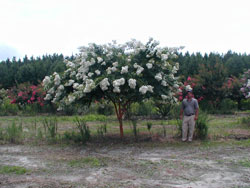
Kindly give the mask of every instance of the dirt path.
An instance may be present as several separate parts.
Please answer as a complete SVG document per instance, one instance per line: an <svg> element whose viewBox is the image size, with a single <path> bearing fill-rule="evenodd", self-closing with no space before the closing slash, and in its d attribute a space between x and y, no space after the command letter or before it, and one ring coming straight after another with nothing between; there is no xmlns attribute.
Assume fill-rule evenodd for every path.
<svg viewBox="0 0 250 188"><path fill-rule="evenodd" d="M169 146L145 145L141 144L133 145L129 145L119 144L111 146L96 146L91 145L83 147L69 146L38 146L16 145L4 145L0 146L0 165L11 165L24 167L29 170L25 175L8 174L4 173L0 174L0 188L22 188L45 187L52 188L87 187L126 187L130 188L137 187L146 187L150 188L154 187L175 188L195 188L202 187L217 188L250 187L250 147L244 147L236 145L232 145L211 147L201 147L195 142L191 144L185 143L179 143L178 146Z"/></svg>

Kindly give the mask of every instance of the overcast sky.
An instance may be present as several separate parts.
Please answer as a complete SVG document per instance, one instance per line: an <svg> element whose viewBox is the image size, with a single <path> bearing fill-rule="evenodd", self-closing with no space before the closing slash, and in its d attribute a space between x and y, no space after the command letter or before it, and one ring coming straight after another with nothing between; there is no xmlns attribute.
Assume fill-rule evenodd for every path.
<svg viewBox="0 0 250 188"><path fill-rule="evenodd" d="M146 42L150 36L161 42L161 46L167 46L171 47L180 46L185 46L185 51L196 52L214 52L225 53L229 50L237 52L250 54L250 0L122 0L17 0L0 0L0 60L13 56L22 57L26 54L29 56L40 56L45 54L62 53L65 55L70 55L78 52L78 47L92 42L101 44L116 40L120 43L126 42L132 38Z"/></svg>

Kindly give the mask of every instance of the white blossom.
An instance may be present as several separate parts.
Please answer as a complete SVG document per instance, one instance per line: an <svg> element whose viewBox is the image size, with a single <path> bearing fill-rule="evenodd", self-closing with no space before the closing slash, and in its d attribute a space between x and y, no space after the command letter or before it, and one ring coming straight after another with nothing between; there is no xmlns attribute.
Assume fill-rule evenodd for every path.
<svg viewBox="0 0 250 188"><path fill-rule="evenodd" d="M112 65L115 67L119 66L118 65L118 62L114 62Z"/></svg>
<svg viewBox="0 0 250 188"><path fill-rule="evenodd" d="M123 68L122 66L121 74L127 73L128 71L128 66L124 66Z"/></svg>
<svg viewBox="0 0 250 188"><path fill-rule="evenodd" d="M172 70L172 73L175 74L177 73L178 69L175 65Z"/></svg>
<svg viewBox="0 0 250 188"><path fill-rule="evenodd" d="M75 64L73 62L69 61L68 61L66 65L66 66L71 68L75 68Z"/></svg>
<svg viewBox="0 0 250 188"><path fill-rule="evenodd" d="M114 80L113 83L113 87L118 87L125 84L125 79L123 78L119 78L121 79Z"/></svg>
<svg viewBox="0 0 250 188"><path fill-rule="evenodd" d="M190 85L188 85L185 87L186 91L192 91L192 89Z"/></svg>
<svg viewBox="0 0 250 188"><path fill-rule="evenodd" d="M56 103L57 99L56 97L50 102L55 103Z"/></svg>
<svg viewBox="0 0 250 188"><path fill-rule="evenodd" d="M78 83L74 83L73 86L74 89L77 89L79 85Z"/></svg>
<svg viewBox="0 0 250 188"><path fill-rule="evenodd" d="M136 80L131 78L131 79L128 80L129 86L131 89L135 89L136 85Z"/></svg>
<svg viewBox="0 0 250 188"><path fill-rule="evenodd" d="M95 85L94 86L94 81L91 79L87 79L86 81L86 85L83 92L86 93L90 93L94 87Z"/></svg>
<svg viewBox="0 0 250 188"><path fill-rule="evenodd" d="M248 79L246 86L246 87L250 87L250 79Z"/></svg>
<svg viewBox="0 0 250 188"><path fill-rule="evenodd" d="M118 87L114 87L113 92L116 93L120 93L120 88Z"/></svg>
<svg viewBox="0 0 250 188"><path fill-rule="evenodd" d="M148 91L152 93L153 93L153 89L154 87L150 85L147 85Z"/></svg>
<svg viewBox="0 0 250 188"><path fill-rule="evenodd" d="M99 63L100 63L104 60L100 57L97 57L98 64Z"/></svg>
<svg viewBox="0 0 250 188"><path fill-rule="evenodd" d="M146 65L148 69L151 69L153 65L151 63L147 63Z"/></svg>
<svg viewBox="0 0 250 188"><path fill-rule="evenodd" d="M64 85L67 86L72 86L72 85L75 81L71 79Z"/></svg>
<svg viewBox="0 0 250 188"><path fill-rule="evenodd" d="M94 72L98 75L100 75L102 73L98 70L97 70Z"/></svg>
<svg viewBox="0 0 250 188"><path fill-rule="evenodd" d="M47 87L47 85L51 83L50 77L49 76L45 76L45 78L43 80L43 86Z"/></svg>
<svg viewBox="0 0 250 188"><path fill-rule="evenodd" d="M56 73L54 80L55 85L60 85L61 81L60 76L57 74Z"/></svg>
<svg viewBox="0 0 250 188"><path fill-rule="evenodd" d="M156 80L161 81L162 79L162 74L161 73L157 73L155 77Z"/></svg>
<svg viewBox="0 0 250 188"><path fill-rule="evenodd" d="M118 69L115 67L113 67L111 68L112 72L114 72Z"/></svg>
<svg viewBox="0 0 250 188"><path fill-rule="evenodd" d="M108 78L104 78L100 83L100 86L103 91L108 90L108 86L110 86L110 84L108 80Z"/></svg>
<svg viewBox="0 0 250 188"><path fill-rule="evenodd" d="M92 66L93 65L95 64L95 59L93 58L92 57L90 61Z"/></svg>
<svg viewBox="0 0 250 188"><path fill-rule="evenodd" d="M94 74L95 73L89 72L88 75L88 77L92 77Z"/></svg>
<svg viewBox="0 0 250 188"><path fill-rule="evenodd" d="M106 64L105 60L104 62L101 63L101 65L105 66Z"/></svg>
<svg viewBox="0 0 250 188"><path fill-rule="evenodd" d="M161 58L164 62L165 61L168 59L168 55L166 54L161 54Z"/></svg>
<svg viewBox="0 0 250 188"><path fill-rule="evenodd" d="M72 73L71 71L70 77L72 77L76 75L76 72L74 70Z"/></svg>
<svg viewBox="0 0 250 188"><path fill-rule="evenodd" d="M143 94L146 94L147 90L148 92L148 87L146 86L142 86L139 88L139 92Z"/></svg>
<svg viewBox="0 0 250 188"><path fill-rule="evenodd" d="M164 100L168 99L169 97L165 95L161 95L161 98Z"/></svg>
<svg viewBox="0 0 250 188"><path fill-rule="evenodd" d="M136 72L137 75L141 74L142 71L143 73L144 68L140 66L138 66L138 68Z"/></svg>
<svg viewBox="0 0 250 188"><path fill-rule="evenodd" d="M64 86L62 85L61 84L58 88L58 90L64 90Z"/></svg>
<svg viewBox="0 0 250 188"><path fill-rule="evenodd" d="M59 106L57 109L57 111L62 111L63 110L62 106Z"/></svg>
<svg viewBox="0 0 250 188"><path fill-rule="evenodd" d="M69 95L68 98L70 104L74 102L76 98L75 96L71 95Z"/></svg>
<svg viewBox="0 0 250 188"><path fill-rule="evenodd" d="M59 98L62 94L62 92L57 92L54 99L52 100L56 101L58 97Z"/></svg>
<svg viewBox="0 0 250 188"><path fill-rule="evenodd" d="M106 70L107 74L111 74L112 72L112 68L110 67L109 66Z"/></svg>
<svg viewBox="0 0 250 188"><path fill-rule="evenodd" d="M179 85L178 84L174 84L173 87L177 89L179 88Z"/></svg>
<svg viewBox="0 0 250 188"><path fill-rule="evenodd" d="M133 66L136 70L139 66L136 62Z"/></svg>
<svg viewBox="0 0 250 188"><path fill-rule="evenodd" d="M155 63L154 59L150 59L149 62L149 63L153 63L151 64Z"/></svg>
<svg viewBox="0 0 250 188"><path fill-rule="evenodd" d="M45 96L44 100L51 100L52 98L52 97L50 94L46 94L46 98Z"/></svg>
<svg viewBox="0 0 250 188"><path fill-rule="evenodd" d="M167 86L167 82L164 80L162 80L161 85L166 87Z"/></svg>
<svg viewBox="0 0 250 188"><path fill-rule="evenodd" d="M54 87L53 87L49 89L48 92L50 94L54 94L55 92L55 91Z"/></svg>

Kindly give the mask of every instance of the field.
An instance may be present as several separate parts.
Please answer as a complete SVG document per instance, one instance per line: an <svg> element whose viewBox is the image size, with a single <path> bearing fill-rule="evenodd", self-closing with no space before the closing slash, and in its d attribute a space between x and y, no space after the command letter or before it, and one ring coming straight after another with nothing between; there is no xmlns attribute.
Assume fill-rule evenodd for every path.
<svg viewBox="0 0 250 188"><path fill-rule="evenodd" d="M40 116L34 117L0 117L1 130L15 123L22 126L22 133L11 143L6 139L1 139L0 152L0 188L25 187L62 187L66 188L73 187L150 187L176 187L180 188L211 187L219 188L223 187L232 188L241 187L245 188L250 187L250 130L248 125L241 123L243 118L250 114L239 114L237 115L216 115L210 116L208 137L205 141L196 139L191 143L182 143L178 135L178 129L174 120L147 120L143 119L137 121L137 137L134 136L133 126L129 121L125 121L124 128L125 138L120 141L118 123L112 116L105 120L97 116L89 116L87 124L90 129L91 140L84 144L74 142L65 138L65 132L78 131L74 122L74 117L66 116L57 116L58 131L53 139L44 132L44 117ZM146 128L149 121L152 125L150 131ZM105 125L108 132L99 130Z"/></svg>

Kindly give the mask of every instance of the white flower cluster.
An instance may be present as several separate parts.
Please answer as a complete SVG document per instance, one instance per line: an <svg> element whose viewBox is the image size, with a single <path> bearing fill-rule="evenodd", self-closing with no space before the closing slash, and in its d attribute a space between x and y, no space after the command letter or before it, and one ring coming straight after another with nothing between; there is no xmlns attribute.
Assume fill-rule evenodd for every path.
<svg viewBox="0 0 250 188"><path fill-rule="evenodd" d="M61 79L58 73L55 72L54 75L55 76L54 81L55 85L58 85L56 86L60 85L61 81Z"/></svg>
<svg viewBox="0 0 250 188"><path fill-rule="evenodd" d="M123 68L122 66L121 74L128 73L128 66L124 66Z"/></svg>
<svg viewBox="0 0 250 188"><path fill-rule="evenodd" d="M192 91L192 87L189 85L188 85L185 87L186 91Z"/></svg>
<svg viewBox="0 0 250 188"><path fill-rule="evenodd" d="M136 63L133 65L136 70L137 68L136 73L137 75L141 74L143 71L145 69Z"/></svg>
<svg viewBox="0 0 250 188"><path fill-rule="evenodd" d="M148 91L152 93L153 93L153 89L154 87L150 85L144 86L146 85L142 86L139 88L139 92L143 94L143 95L147 93Z"/></svg>
<svg viewBox="0 0 250 188"><path fill-rule="evenodd" d="M87 79L86 81L86 85L83 92L86 93L90 93L95 86L95 84L93 80L91 79Z"/></svg>
<svg viewBox="0 0 250 188"><path fill-rule="evenodd" d="M159 81L163 80L162 79L162 74L160 73L158 73L155 75L155 79Z"/></svg>
<svg viewBox="0 0 250 188"><path fill-rule="evenodd" d="M125 79L123 78L119 78L121 79L114 80L113 83L113 88L114 86L113 92L118 93L120 93L120 86L125 84Z"/></svg>
<svg viewBox="0 0 250 188"><path fill-rule="evenodd" d="M153 67L152 63L147 63L146 65L148 69L151 69Z"/></svg>
<svg viewBox="0 0 250 188"><path fill-rule="evenodd" d="M108 80L108 78L104 78L100 83L100 86L103 91L104 91L108 90L108 86L110 86L110 84Z"/></svg>
<svg viewBox="0 0 250 188"><path fill-rule="evenodd" d="M134 79L130 79L128 80L129 86L131 89L135 89L136 85L136 80Z"/></svg>

